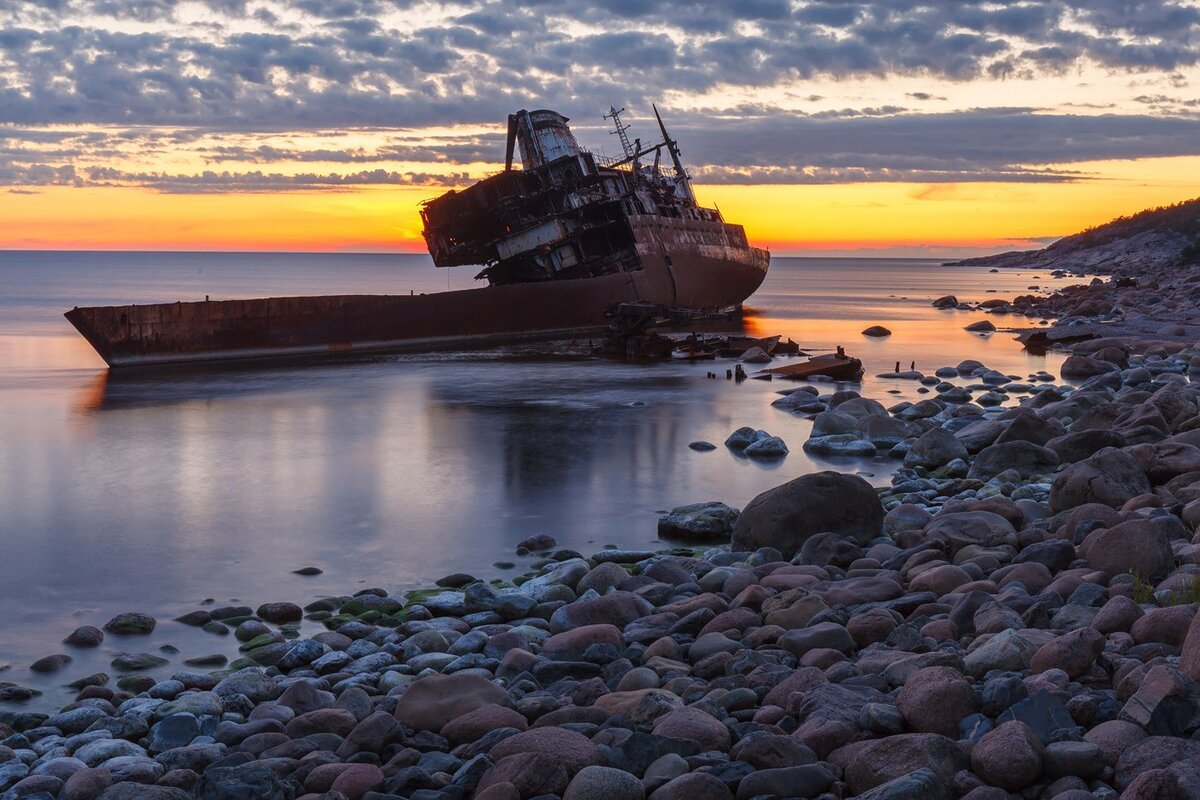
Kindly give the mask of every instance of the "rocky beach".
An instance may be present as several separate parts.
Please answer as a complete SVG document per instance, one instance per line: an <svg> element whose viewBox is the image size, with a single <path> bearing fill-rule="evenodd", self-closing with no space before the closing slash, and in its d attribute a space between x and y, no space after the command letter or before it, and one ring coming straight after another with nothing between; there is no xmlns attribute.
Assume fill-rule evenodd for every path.
<svg viewBox="0 0 1200 800"><path fill-rule="evenodd" d="M1200 393L1191 379L1200 369L1194 333L1200 270L1162 264L1044 293L976 303L1003 337L1030 328L1071 351L1060 373L1005 374L977 361L880 374L883 385L916 385L921 399L897 403L826 382L773 385L777 432L798 416L813 423L803 450L825 458L889 455L898 464L888 487L875 487L851 472L822 471L780 483L738 509L703 498L663 516L658 532L679 545L662 551L605 547L581 554L543 535L522 542L513 556L526 570L516 578L476 580L483 563L412 592L365 588L307 603L202 604L176 621L239 643L239 658L144 647L159 621L139 610L65 631L64 645L31 666L72 684L76 700L63 708L41 708L36 691L0 676L0 799L71 800L393 800L530 800L746 800L759 797L883 800L1156 799L1200 797L1200 577ZM765 431L745 427L714 449L786 459L786 443ZM105 673L74 675L71 656L103 644L122 650ZM178 661L181 669L164 680L143 673Z"/></svg>

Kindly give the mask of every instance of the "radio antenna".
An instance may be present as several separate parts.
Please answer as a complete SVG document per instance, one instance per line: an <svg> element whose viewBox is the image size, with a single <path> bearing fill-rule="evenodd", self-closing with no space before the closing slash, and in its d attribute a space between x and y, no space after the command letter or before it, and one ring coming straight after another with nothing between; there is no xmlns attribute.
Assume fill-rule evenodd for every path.
<svg viewBox="0 0 1200 800"><path fill-rule="evenodd" d="M613 120L615 130L609 132L610 135L618 135L623 151L625 158L631 158L637 153L636 149L631 143L628 137L627 132L630 127L622 122L619 115L625 112L625 108L617 110L614 106L610 105L610 113L604 115L603 119L608 120Z"/></svg>

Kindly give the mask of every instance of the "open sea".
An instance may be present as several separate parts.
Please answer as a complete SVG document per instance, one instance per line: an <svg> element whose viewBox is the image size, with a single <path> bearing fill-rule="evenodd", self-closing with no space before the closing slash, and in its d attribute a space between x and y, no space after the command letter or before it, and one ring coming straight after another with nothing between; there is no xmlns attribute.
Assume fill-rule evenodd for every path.
<svg viewBox="0 0 1200 800"><path fill-rule="evenodd" d="M530 563L513 555L514 544L533 533L551 533L562 546L588 554L610 543L630 548L665 546L656 539L657 516L675 505L718 499L740 508L759 492L810 471L853 470L882 485L897 464L886 459L831 460L808 457L801 448L811 423L769 406L786 384L749 380L738 385L723 378L732 361L636 364L590 357L583 343L468 352L111 373L61 314L73 306L283 295L428 292L470 287L475 269L436 270L424 255L30 252L0 252L0 679L43 690L30 710L62 705L74 695L61 684L107 667L114 654L176 645L183 652L157 675L178 671L182 657L216 652L235 657L237 642L171 621L209 597L223 603L299 602L376 586L392 591L423 586L453 571L488 577L515 574L492 562ZM934 310L929 301L946 293L975 302L1064 284L1044 273L943 266L935 261L775 258L765 284L747 303L748 333L789 337L813 354L842 345L866 364L865 397L916 400L918 384L874 379L900 362L927 371L971 357L1011 375L1057 370L1061 355L1031 356L1004 332L981 337L962 330L984 314ZM151 637L110 638L93 652L67 648L59 641L78 625L97 625L122 611L145 611L161 621ZM752 462L727 451L693 452L687 443L702 439L718 443L745 424L784 438L792 453L777 463ZM76 661L56 676L38 676L27 670L35 658L69 651ZM876 323L894 331L888 339L867 339L859 331ZM324 574L302 578L291 571L316 565Z"/></svg>

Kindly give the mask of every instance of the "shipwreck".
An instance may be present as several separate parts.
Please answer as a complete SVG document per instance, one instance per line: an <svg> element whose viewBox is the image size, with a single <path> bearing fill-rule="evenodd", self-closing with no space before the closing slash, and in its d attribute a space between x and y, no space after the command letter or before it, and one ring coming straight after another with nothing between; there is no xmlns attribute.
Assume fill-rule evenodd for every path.
<svg viewBox="0 0 1200 800"><path fill-rule="evenodd" d="M422 205L423 234L436 268L479 265L482 288L417 295L350 295L285 297L75 308L64 315L111 367L372 351L412 351L462 348L585 335L604 331L625 307L650 308L674 318L734 310L761 285L769 266L769 253L751 246L741 225L725 222L719 210L698 205L678 147L655 108L660 140L645 147L639 139L630 140L618 109L609 108L624 153L608 160L579 146L565 116L550 110L520 111L509 116L504 170L461 190L452 190Z"/></svg>

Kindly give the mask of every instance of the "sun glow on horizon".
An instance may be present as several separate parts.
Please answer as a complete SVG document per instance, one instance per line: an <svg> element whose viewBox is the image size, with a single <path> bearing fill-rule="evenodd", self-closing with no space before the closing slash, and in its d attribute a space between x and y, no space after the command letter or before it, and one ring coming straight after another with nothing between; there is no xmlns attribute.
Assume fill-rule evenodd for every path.
<svg viewBox="0 0 1200 800"><path fill-rule="evenodd" d="M1200 156L1075 164L1089 179L1063 183L894 183L697 185L700 203L718 206L728 221L744 225L752 242L779 254L927 254L934 257L1012 249L1029 249L1124 214L1192 198L1200 185ZM437 186L371 186L332 191L172 194L139 187L56 187L0 194L0 245L7 249L220 250L424 252L419 204L446 191Z"/></svg>

